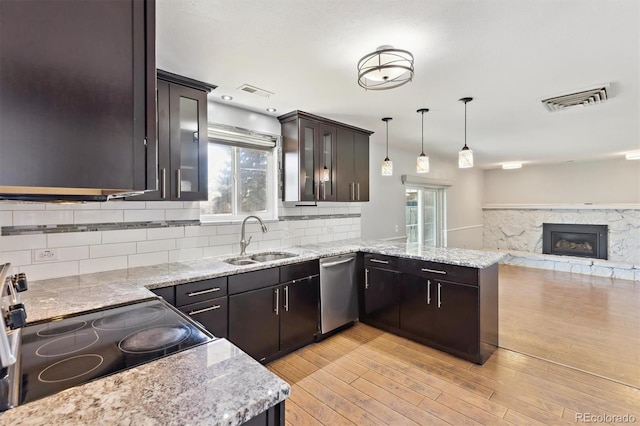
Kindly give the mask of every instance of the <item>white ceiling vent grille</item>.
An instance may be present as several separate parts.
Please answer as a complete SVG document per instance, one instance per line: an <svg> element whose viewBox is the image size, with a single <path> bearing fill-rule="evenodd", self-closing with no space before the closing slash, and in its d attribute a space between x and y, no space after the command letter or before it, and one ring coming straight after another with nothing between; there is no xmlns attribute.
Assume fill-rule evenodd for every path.
<svg viewBox="0 0 640 426"><path fill-rule="evenodd" d="M605 84L597 87L546 99L541 101L546 108L551 112L562 110L566 108L580 106L586 106L598 104L605 102L610 96L610 84Z"/></svg>
<svg viewBox="0 0 640 426"><path fill-rule="evenodd" d="M248 93L263 97L269 98L272 95L274 95L274 93L257 87L246 84L241 85L238 89Z"/></svg>

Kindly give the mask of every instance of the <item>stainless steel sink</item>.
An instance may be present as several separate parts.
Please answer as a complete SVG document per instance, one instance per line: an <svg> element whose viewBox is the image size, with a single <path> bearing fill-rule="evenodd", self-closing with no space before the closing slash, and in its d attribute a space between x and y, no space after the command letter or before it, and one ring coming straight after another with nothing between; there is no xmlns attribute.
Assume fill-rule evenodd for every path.
<svg viewBox="0 0 640 426"><path fill-rule="evenodd" d="M258 253L249 257L255 261L262 262L277 260L294 257L298 256L297 254L282 252L276 252L272 253Z"/></svg>
<svg viewBox="0 0 640 426"><path fill-rule="evenodd" d="M249 257L244 257L225 259L224 262L229 264L238 266L255 264L265 262L277 260L299 256L296 254L284 252L269 252L267 253L258 253L254 254Z"/></svg>

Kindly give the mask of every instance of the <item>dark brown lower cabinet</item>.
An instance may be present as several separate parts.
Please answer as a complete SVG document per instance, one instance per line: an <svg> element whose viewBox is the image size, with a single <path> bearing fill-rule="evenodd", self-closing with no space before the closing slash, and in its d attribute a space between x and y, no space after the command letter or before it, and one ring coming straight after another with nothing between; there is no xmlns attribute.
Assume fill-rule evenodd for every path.
<svg viewBox="0 0 640 426"><path fill-rule="evenodd" d="M391 270L378 268L366 267L365 270L364 291L364 295L362 299L364 306L361 310L368 322L394 328L399 328L399 272Z"/></svg>
<svg viewBox="0 0 640 426"><path fill-rule="evenodd" d="M243 423L243 425L248 426L285 426L285 400L275 406Z"/></svg>
<svg viewBox="0 0 640 426"><path fill-rule="evenodd" d="M179 307L178 309L203 326L217 338L227 338L227 296L222 297Z"/></svg>
<svg viewBox="0 0 640 426"><path fill-rule="evenodd" d="M435 309L436 301L433 295L433 285L432 280L423 277L407 274L403 274L401 278L402 280L400 287L400 322L402 330L417 336L427 339L435 339L436 335L435 317L436 311Z"/></svg>
<svg viewBox="0 0 640 426"><path fill-rule="evenodd" d="M236 294L229 295L229 340L258 361L267 362L283 354L312 342L318 330L319 276L314 275L288 281L282 284Z"/></svg>

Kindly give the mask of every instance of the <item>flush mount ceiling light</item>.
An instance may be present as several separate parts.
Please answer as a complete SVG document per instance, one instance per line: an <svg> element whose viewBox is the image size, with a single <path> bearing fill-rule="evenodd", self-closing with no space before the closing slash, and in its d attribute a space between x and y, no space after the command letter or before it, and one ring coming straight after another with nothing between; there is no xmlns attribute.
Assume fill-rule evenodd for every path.
<svg viewBox="0 0 640 426"><path fill-rule="evenodd" d="M416 169L417 173L429 173L429 157L425 155L424 150L424 113L430 110L426 108L422 108L415 111L422 114L422 137L421 154L417 158Z"/></svg>
<svg viewBox="0 0 640 426"><path fill-rule="evenodd" d="M386 122L386 156L381 166L381 172L383 176L391 176L393 172L393 165L391 160L389 159L388 154L388 122L393 118L387 117L381 119Z"/></svg>
<svg viewBox="0 0 640 426"><path fill-rule="evenodd" d="M465 97L458 100L465 103L465 125L464 140L464 144L463 148L459 152L459 168L473 168L473 151L468 148L467 143L467 103L474 99L470 97Z"/></svg>
<svg viewBox="0 0 640 426"><path fill-rule="evenodd" d="M406 50L396 49L389 45L385 45L377 48L375 52L370 53L364 56L358 63L358 84L362 87L368 90L385 90L398 87L412 80L414 73L414 59L412 54Z"/></svg>
<svg viewBox="0 0 640 426"><path fill-rule="evenodd" d="M508 170L513 169L517 169L522 168L522 163L520 162L508 162L510 163L506 163L502 164L502 169Z"/></svg>
<svg viewBox="0 0 640 426"><path fill-rule="evenodd" d="M267 108L266 111L270 113L273 113L277 111L275 108Z"/></svg>
<svg viewBox="0 0 640 426"><path fill-rule="evenodd" d="M232 96L226 95L222 95L221 98L222 99L226 101L230 101L234 98Z"/></svg>

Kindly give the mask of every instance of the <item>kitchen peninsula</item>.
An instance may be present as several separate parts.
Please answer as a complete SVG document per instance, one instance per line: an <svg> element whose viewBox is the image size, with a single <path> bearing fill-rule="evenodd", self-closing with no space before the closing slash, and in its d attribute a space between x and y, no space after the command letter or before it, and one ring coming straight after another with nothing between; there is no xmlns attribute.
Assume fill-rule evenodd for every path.
<svg viewBox="0 0 640 426"><path fill-rule="evenodd" d="M227 340L218 340L65 391L10 410L0 416L1 422L39 424L82 424L107 420L118 423L207 424L240 424L284 401L289 395L290 387ZM346 240L338 242L290 247L281 250L297 255L286 259L239 266L224 262L227 256L136 268L33 282L23 298L30 323L154 297L150 290L279 266L288 265L335 255L358 252L363 254L387 256L477 269L496 268L503 254L471 250L418 247L404 242Z"/></svg>

